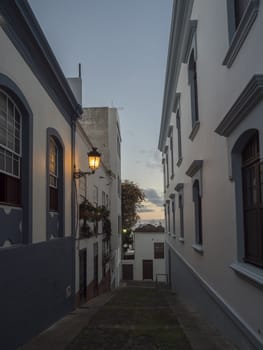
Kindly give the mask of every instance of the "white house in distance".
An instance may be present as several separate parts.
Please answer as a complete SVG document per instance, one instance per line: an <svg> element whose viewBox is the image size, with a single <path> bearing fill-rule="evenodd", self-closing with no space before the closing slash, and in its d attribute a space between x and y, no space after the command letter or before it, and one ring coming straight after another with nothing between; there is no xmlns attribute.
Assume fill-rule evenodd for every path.
<svg viewBox="0 0 263 350"><path fill-rule="evenodd" d="M178 295L197 309L213 324L218 328L240 349L263 349L263 344L263 198L262 194L263 184L262 158L263 152L263 48L262 44L263 20L263 1L250 0L234 1L175 0L173 10L159 142L159 148L163 156L164 183L166 218L166 263L171 285Z"/></svg>
<svg viewBox="0 0 263 350"><path fill-rule="evenodd" d="M116 108L102 107L92 107L88 108L84 108L80 122L81 126L94 146L96 146L102 155L102 160L106 173L99 175L99 185L104 183L105 191L109 197L109 201L108 205L110 213L111 229L111 258L110 262L111 276L111 288L119 287L120 279L121 255L121 141L120 126L118 112ZM88 181L92 179L92 176L89 176Z"/></svg>
<svg viewBox="0 0 263 350"><path fill-rule="evenodd" d="M133 236L134 254L130 255L128 254L124 254L122 264L122 272L123 280L133 280L140 281L144 280L149 281L166 281L165 274L164 245L164 237L165 239L164 228L161 226L156 226L149 224L148 224L137 227L133 232Z"/></svg>

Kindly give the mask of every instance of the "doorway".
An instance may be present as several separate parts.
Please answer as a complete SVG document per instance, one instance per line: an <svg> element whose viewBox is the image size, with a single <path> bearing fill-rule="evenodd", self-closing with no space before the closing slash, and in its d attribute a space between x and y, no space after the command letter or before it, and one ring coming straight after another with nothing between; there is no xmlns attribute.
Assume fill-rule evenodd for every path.
<svg viewBox="0 0 263 350"><path fill-rule="evenodd" d="M151 260L143 260L143 280L149 279L153 280L153 261Z"/></svg>

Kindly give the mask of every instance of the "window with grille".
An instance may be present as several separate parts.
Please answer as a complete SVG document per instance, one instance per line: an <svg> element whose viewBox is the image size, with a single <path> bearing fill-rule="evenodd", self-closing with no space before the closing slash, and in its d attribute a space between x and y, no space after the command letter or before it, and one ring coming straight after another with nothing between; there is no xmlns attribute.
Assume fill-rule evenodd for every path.
<svg viewBox="0 0 263 350"><path fill-rule="evenodd" d="M0 202L12 205L21 205L21 175L22 145L22 117L18 108L11 98L0 89Z"/></svg>
<svg viewBox="0 0 263 350"><path fill-rule="evenodd" d="M53 137L50 137L49 140L49 193L50 195L49 200L49 204L50 210L54 211L58 211L58 148L55 141Z"/></svg>
<svg viewBox="0 0 263 350"><path fill-rule="evenodd" d="M245 244L245 255L244 259L245 261L258 266L263 267L263 192L263 163L260 162L259 145L259 138L257 132L249 141L243 150L242 155L242 173L243 195L243 205Z"/></svg>
<svg viewBox="0 0 263 350"><path fill-rule="evenodd" d="M159 242L155 242L154 245L154 258L157 259L163 259L164 257L164 243Z"/></svg>

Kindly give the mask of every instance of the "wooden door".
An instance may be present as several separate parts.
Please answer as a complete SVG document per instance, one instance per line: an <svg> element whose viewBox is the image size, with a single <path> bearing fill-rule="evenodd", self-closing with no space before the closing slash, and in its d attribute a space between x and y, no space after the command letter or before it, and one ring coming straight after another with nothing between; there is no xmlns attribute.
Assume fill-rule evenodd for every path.
<svg viewBox="0 0 263 350"><path fill-rule="evenodd" d="M143 260L143 280L149 279L153 280L153 261L151 260Z"/></svg>
<svg viewBox="0 0 263 350"><path fill-rule="evenodd" d="M94 289L93 287L94 296L97 296L98 294L98 243L96 242L93 247L94 257L94 268L93 275Z"/></svg>
<svg viewBox="0 0 263 350"><path fill-rule="evenodd" d="M86 249L84 249L79 251L79 293L80 303L82 303L86 301L86 295L87 275L87 253Z"/></svg>
<svg viewBox="0 0 263 350"><path fill-rule="evenodd" d="M133 264L123 264L122 267L122 279L125 280L133 280Z"/></svg>

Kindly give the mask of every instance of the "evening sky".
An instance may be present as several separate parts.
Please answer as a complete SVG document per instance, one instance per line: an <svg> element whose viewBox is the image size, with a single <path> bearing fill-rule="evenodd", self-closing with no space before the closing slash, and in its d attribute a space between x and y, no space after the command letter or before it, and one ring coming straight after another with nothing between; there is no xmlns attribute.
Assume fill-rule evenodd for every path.
<svg viewBox="0 0 263 350"><path fill-rule="evenodd" d="M82 64L83 102L83 107L94 107L105 106L118 108L121 126L122 142L122 179L129 179L138 184L145 192L148 199L140 215L142 219L158 221L163 218L163 203L162 199L163 185L160 153L157 149L161 116L165 73L169 36L172 7L172 0L38 0L28 0L66 77L78 76L78 63Z"/></svg>

